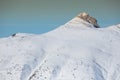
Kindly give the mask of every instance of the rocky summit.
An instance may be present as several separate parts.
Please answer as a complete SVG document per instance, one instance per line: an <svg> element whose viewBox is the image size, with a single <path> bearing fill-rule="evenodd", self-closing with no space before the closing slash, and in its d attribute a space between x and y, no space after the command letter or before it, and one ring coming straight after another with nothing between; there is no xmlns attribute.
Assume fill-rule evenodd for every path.
<svg viewBox="0 0 120 80"><path fill-rule="evenodd" d="M99 24L98 26L97 21L94 17L91 17L88 13L84 12L80 14L77 16L77 17L85 21L94 25L94 27L99 28Z"/></svg>

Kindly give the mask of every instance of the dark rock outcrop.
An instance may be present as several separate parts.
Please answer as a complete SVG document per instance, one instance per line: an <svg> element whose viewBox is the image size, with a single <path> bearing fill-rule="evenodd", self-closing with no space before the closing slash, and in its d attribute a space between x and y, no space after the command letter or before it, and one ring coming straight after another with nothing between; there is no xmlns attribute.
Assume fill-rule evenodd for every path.
<svg viewBox="0 0 120 80"><path fill-rule="evenodd" d="M76 17L78 17L83 20L89 23L93 24L94 27L99 28L99 24L98 26L97 21L96 19L92 17L88 14L84 12L82 13L81 14Z"/></svg>

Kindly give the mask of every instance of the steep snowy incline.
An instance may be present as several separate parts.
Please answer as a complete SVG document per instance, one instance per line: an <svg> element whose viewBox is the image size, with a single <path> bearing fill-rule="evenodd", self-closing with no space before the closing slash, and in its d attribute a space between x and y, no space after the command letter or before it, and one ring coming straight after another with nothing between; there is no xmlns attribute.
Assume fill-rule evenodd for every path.
<svg viewBox="0 0 120 80"><path fill-rule="evenodd" d="M120 80L120 48L119 50L120 44L120 25L117 25L106 28L97 28L92 24L83 20L78 17L76 17L64 25L54 30L44 34L39 35L20 33L15 34L7 38L1 38L0 41L0 80Z"/></svg>
<svg viewBox="0 0 120 80"><path fill-rule="evenodd" d="M45 49L47 55L31 74L29 78L29 80L119 80L120 78L120 60L119 62L120 52L119 48L120 46L120 33L110 29L110 30L106 28L102 29L90 28L83 29L72 27L74 28L62 28L61 26L61 29L56 30L50 33L49 32L49 37L51 36L50 42L48 41L46 42L51 43Z"/></svg>

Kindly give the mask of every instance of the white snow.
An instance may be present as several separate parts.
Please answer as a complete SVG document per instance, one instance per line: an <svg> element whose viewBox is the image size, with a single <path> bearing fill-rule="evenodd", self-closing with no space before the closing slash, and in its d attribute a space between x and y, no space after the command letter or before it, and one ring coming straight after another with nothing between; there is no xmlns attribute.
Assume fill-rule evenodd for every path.
<svg viewBox="0 0 120 80"><path fill-rule="evenodd" d="M54 30L44 34L39 35L31 34L19 33L14 36L12 36L5 38L1 38L0 41L0 80L120 80L120 48L120 24L105 28L95 28L91 24L77 18L74 18L74 19Z"/></svg>

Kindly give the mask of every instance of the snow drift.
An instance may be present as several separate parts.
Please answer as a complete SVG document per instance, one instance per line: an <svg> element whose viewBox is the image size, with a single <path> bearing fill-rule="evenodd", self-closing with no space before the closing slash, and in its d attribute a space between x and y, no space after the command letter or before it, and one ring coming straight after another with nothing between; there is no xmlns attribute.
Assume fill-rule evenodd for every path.
<svg viewBox="0 0 120 80"><path fill-rule="evenodd" d="M33 34L19 33L15 34L12 36L5 38L1 38L0 41L0 80L120 80L120 48L120 24L118 25L111 26L106 28L98 28L94 27L94 25L86 21L79 18L80 17L76 17L64 25L59 27L56 29L47 33L38 35Z"/></svg>

